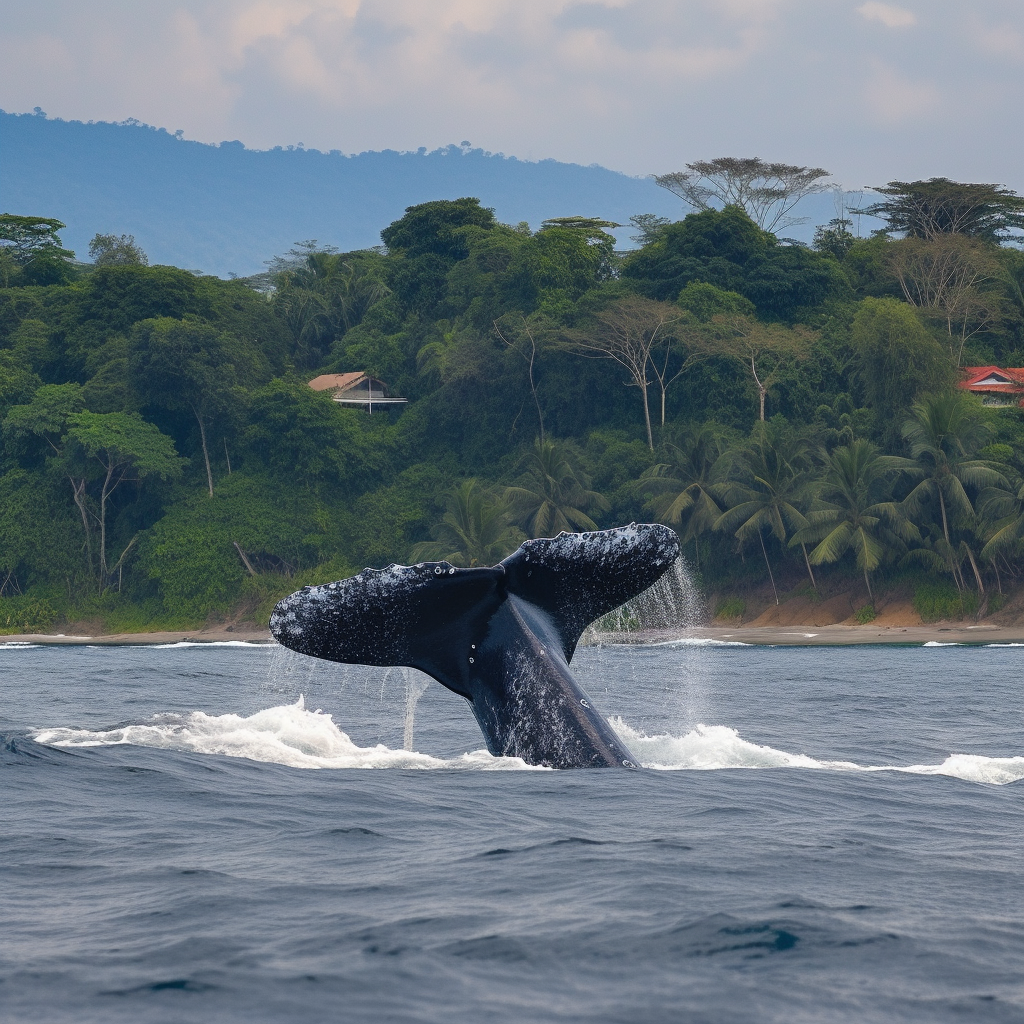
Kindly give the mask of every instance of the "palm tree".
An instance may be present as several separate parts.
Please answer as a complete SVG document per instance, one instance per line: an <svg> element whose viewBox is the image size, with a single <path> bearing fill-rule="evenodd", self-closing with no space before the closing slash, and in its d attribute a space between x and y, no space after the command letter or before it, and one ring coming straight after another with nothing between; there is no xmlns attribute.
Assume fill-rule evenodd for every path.
<svg viewBox="0 0 1024 1024"><path fill-rule="evenodd" d="M646 506L655 512L660 521L677 528L685 523L680 543L693 541L699 567L698 535L715 526L723 511L719 501L725 448L721 434L714 426L705 423L682 431L678 444L668 443L662 449L667 461L652 466L642 474L637 488L654 495Z"/></svg>
<svg viewBox="0 0 1024 1024"><path fill-rule="evenodd" d="M903 466L918 482L902 503L912 515L918 515L929 501L937 501L940 511L943 543L942 548L948 554L958 547L951 539L950 518L974 521L975 510L966 488L1007 487L1006 478L989 461L973 457L991 434L992 428L982 418L980 406L975 398L962 392L952 392L926 397L912 407L912 417L903 425L903 434L910 444L912 460ZM984 589L973 551L967 545L966 552L982 594ZM950 559L949 567L959 587L958 570Z"/></svg>
<svg viewBox="0 0 1024 1024"><path fill-rule="evenodd" d="M1018 552L1024 539L1024 482L1018 479L1020 486L1013 488L986 488L978 498L980 532L985 543L980 552L980 557L990 563L995 571L1000 594L1002 590L997 560L998 556Z"/></svg>
<svg viewBox="0 0 1024 1024"><path fill-rule="evenodd" d="M806 492L803 476L807 460L805 445L798 442L794 443L775 433L769 425L757 430L753 442L736 454L737 479L726 483L722 489L724 501L730 507L715 521L715 529L732 530L741 544L756 535L760 543L777 603L780 603L764 540L764 530L768 530L781 544L785 544L789 534L808 526L807 520L799 508ZM809 562L807 566L812 585L816 585Z"/></svg>
<svg viewBox="0 0 1024 1024"><path fill-rule="evenodd" d="M445 514L435 530L435 541L417 544L411 553L414 560L445 560L462 567L490 566L495 564L514 550L525 539L521 532L510 525L507 500L493 496L480 486L476 479L467 479L451 494Z"/></svg>
<svg viewBox="0 0 1024 1024"><path fill-rule="evenodd" d="M589 489L589 480L573 464L569 450L558 442L538 439L525 461L525 471L517 486L505 488L505 496L510 504L514 520L524 527L531 538L554 536L561 531L597 530L597 525L586 512L596 510L607 510L610 504L601 494Z"/></svg>
<svg viewBox="0 0 1024 1024"><path fill-rule="evenodd" d="M855 552L857 565L863 572L870 601L874 600L869 575L881 564L889 550L919 536L917 529L908 521L898 502L879 500L885 477L900 469L905 460L880 455L876 446L865 440L854 440L847 446L838 448L826 457L824 477L815 506L807 515L808 525L794 534L789 544L816 544L808 557L810 564L834 563L851 549Z"/></svg>

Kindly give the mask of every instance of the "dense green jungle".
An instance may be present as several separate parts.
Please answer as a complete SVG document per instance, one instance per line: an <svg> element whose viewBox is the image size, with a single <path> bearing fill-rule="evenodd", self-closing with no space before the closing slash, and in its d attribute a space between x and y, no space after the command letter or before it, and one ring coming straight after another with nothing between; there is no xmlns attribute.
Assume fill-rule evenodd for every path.
<svg viewBox="0 0 1024 1024"><path fill-rule="evenodd" d="M769 230L757 204L708 205L673 222L647 214L634 217L637 249L617 252L608 221L584 217L555 218L538 229L502 224L474 198L424 203L383 229L377 249L342 253L309 240L272 259L257 278L224 280L149 262L130 236L97 235L85 263L61 246L57 220L7 213L0 221L0 632L41 631L82 622L112 631L194 627L208 621L265 620L276 598L304 584L337 579L367 566L445 558L457 565L492 565L526 538L656 519L678 529L688 563L724 615L740 615L750 587L768 587L773 599L843 587L863 590L859 621L870 621L878 594L903 585L931 618L994 612L1014 592L1024 567L1024 414L1016 404L992 409L958 387L961 366L1024 366L1024 253L1018 248L1022 201L1004 188L933 180L887 185L872 209L889 227L861 238L844 210L805 247ZM307 383L319 374L369 372L408 404L373 408L343 407Z"/></svg>

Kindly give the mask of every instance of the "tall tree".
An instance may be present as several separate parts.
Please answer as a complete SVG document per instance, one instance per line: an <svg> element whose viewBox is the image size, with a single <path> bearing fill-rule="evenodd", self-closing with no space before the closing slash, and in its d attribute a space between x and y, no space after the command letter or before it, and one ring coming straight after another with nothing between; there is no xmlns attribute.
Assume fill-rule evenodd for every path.
<svg viewBox="0 0 1024 1024"><path fill-rule="evenodd" d="M789 544L815 545L807 558L814 565L836 562L849 550L855 551L856 566L862 570L870 601L874 599L870 575L889 554L919 536L917 529L910 523L899 503L886 499L886 478L905 466L905 460L880 455L877 448L867 440L859 439L835 450L826 457L825 473L817 488L817 499L806 515L808 525L794 533Z"/></svg>
<svg viewBox="0 0 1024 1024"><path fill-rule="evenodd" d="M495 497L475 479L467 479L452 493L441 521L435 529L435 541L418 544L413 550L412 558L419 560L446 560L455 565L469 567L494 565L511 552L525 539L522 533L510 524L508 499Z"/></svg>
<svg viewBox="0 0 1024 1024"><path fill-rule="evenodd" d="M723 206L740 206L758 226L767 231L788 227L803 220L788 216L798 202L808 195L828 191L831 187L824 179L831 176L826 170L766 161L759 158L719 158L686 164L687 170L653 176L656 184L674 193L696 210L708 210L717 202Z"/></svg>
<svg viewBox="0 0 1024 1024"><path fill-rule="evenodd" d="M609 509L609 503L601 494L589 489L590 482L574 463L570 453L564 445L554 441L537 439L532 450L523 463L524 472L515 486L506 488L505 495L510 503L513 519L523 526L530 538L550 537L562 532L573 532L599 529L588 512Z"/></svg>
<svg viewBox="0 0 1024 1024"><path fill-rule="evenodd" d="M89 571L93 573L93 515L87 495L88 473L85 467L65 458L65 438L70 418L83 410L83 386L73 383L61 385L44 385L36 389L29 402L11 407L3 423L4 433L9 439L33 435L45 442L50 458L49 465L67 479L71 487L73 500L82 522L86 555Z"/></svg>
<svg viewBox="0 0 1024 1024"><path fill-rule="evenodd" d="M790 534L806 527L808 523L801 509L805 496L806 447L801 443L792 441L769 426L757 425L752 441L737 453L735 460L735 477L724 485L721 492L727 509L716 521L715 529L732 532L742 545L756 536L760 544L777 603L779 597L764 541L765 530L785 547ZM815 586L813 573L808 565L811 582Z"/></svg>
<svg viewBox="0 0 1024 1024"><path fill-rule="evenodd" d="M683 428L675 443L667 443L662 450L663 460L645 471L636 485L639 491L654 494L647 506L652 509L661 521L683 530L680 541L685 544L693 540L698 567L700 560L697 538L706 531L712 529L724 511L720 503L725 464L725 444L720 433L713 425L704 423Z"/></svg>
<svg viewBox="0 0 1024 1024"><path fill-rule="evenodd" d="M758 395L760 422L766 420L766 400L769 392L787 370L808 358L815 335L807 329L800 326L789 328L776 324L765 324L748 317L736 316L718 316L711 320L716 350L740 363L749 373Z"/></svg>
<svg viewBox="0 0 1024 1024"><path fill-rule="evenodd" d="M954 549L951 519L974 521L975 510L967 490L1008 485L1003 473L989 461L977 457L977 452L991 436L992 427L983 417L981 408L975 397L958 391L926 397L914 405L911 417L904 423L903 433L910 446L912 460L908 472L918 481L902 503L912 515L920 515L930 502L936 502L939 508L944 552L946 558L952 560ZM981 592L984 588L973 552L969 546L964 552L968 557ZM957 568L950 560L950 567L956 579Z"/></svg>
<svg viewBox="0 0 1024 1024"><path fill-rule="evenodd" d="M58 233L67 225L53 218L24 216L6 213L0 215L0 283L7 288L15 271L25 275L29 283L43 285L60 282L66 279L74 253L64 248Z"/></svg>
<svg viewBox="0 0 1024 1024"><path fill-rule="evenodd" d="M133 235L117 235L97 233L89 243L89 254L96 266L111 266L124 265L147 266L149 262L148 257L141 247L137 244Z"/></svg>
<svg viewBox="0 0 1024 1024"><path fill-rule="evenodd" d="M177 454L172 439L134 413L102 413L80 412L69 417L68 439L88 458L99 464L99 570L101 591L105 588L109 569L107 561L107 540L108 506L114 491L127 479L140 480L148 476L169 479L180 475L184 462Z"/></svg>
<svg viewBox="0 0 1024 1024"><path fill-rule="evenodd" d="M129 365L133 385L144 402L158 407L189 411L198 425L210 496L214 493L207 432L209 423L216 418L226 416L241 399L239 385L243 382L253 382L259 361L251 346L208 325L197 321L161 318L144 321L137 325L130 340Z"/></svg>
<svg viewBox="0 0 1024 1024"><path fill-rule="evenodd" d="M523 359L527 366L528 381L538 420L539 441L543 444L545 437L543 415L537 392L534 374L537 352L537 343L534 331L529 321L519 312L508 313L493 321L495 332L505 345ZM424 349L417 356L421 369L435 353ZM424 356L421 363L420 356Z"/></svg>
<svg viewBox="0 0 1024 1024"><path fill-rule="evenodd" d="M671 354L672 326L684 315L677 307L638 296L625 296L597 314L594 329L577 331L567 336L564 346L583 357L611 359L626 369L630 377L629 384L638 388L641 396L648 446L653 452L654 444L648 396L648 388L656 379L663 390L689 365L685 361L672 378L667 377L668 360ZM654 361L659 360L663 351L666 359L664 375L659 376L654 367Z"/></svg>
<svg viewBox="0 0 1024 1024"><path fill-rule="evenodd" d="M964 235L945 234L926 239L910 237L892 244L890 265L908 302L941 321L949 338L950 352L957 366L961 364L964 345L970 337L993 326L999 320L1001 303L998 293L984 286L1001 277L1002 265L990 247Z"/></svg>
<svg viewBox="0 0 1024 1024"><path fill-rule="evenodd" d="M872 190L887 198L856 212L885 219L890 231L916 238L933 239L946 234L958 234L989 242L1003 241L1024 229L1024 198L998 184L966 184L939 177L911 182L894 181Z"/></svg>
<svg viewBox="0 0 1024 1024"><path fill-rule="evenodd" d="M928 332L915 309L907 304L891 298L869 298L862 301L854 317L851 338L856 370L868 404L873 410L885 446L890 448L900 445L900 429L908 410L919 397L930 392L940 391L952 384L952 366L942 347Z"/></svg>

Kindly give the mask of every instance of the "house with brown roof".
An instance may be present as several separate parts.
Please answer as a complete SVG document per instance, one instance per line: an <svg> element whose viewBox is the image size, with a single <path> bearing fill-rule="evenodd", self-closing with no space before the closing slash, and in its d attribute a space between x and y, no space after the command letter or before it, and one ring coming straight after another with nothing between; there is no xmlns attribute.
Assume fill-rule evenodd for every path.
<svg viewBox="0 0 1024 1024"><path fill-rule="evenodd" d="M994 407L1024 406L1024 368L1002 368L994 366L961 367L962 378L959 385L962 389L981 397L984 405Z"/></svg>
<svg viewBox="0 0 1024 1024"><path fill-rule="evenodd" d="M339 374L325 374L310 380L309 385L313 390L332 392L332 400L344 406L361 407L372 413L374 407L382 408L407 403L407 399L390 395L387 386L379 379L371 377L365 372L357 371Z"/></svg>

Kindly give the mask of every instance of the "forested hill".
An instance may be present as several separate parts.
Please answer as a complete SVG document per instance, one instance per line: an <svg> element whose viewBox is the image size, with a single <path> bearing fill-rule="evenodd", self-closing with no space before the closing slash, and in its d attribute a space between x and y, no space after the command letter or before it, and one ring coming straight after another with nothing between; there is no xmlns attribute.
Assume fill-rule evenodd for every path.
<svg viewBox="0 0 1024 1024"><path fill-rule="evenodd" d="M1024 410L1024 286L1024 255L1012 240L1024 225L1024 199L1002 189L940 180L889 185L876 211L894 230L858 239L844 220L821 227L814 248L783 244L736 205L667 222L648 220L644 245L623 256L601 221L564 216L538 229L503 224L474 197L414 205L380 232L383 247L346 253L301 247L260 278L229 280L146 263L145 253L128 238L95 238L92 265L72 261L54 219L0 215L0 631L90 621L119 629L244 614L265 620L274 599L304 583L339 578L364 566L445 558L459 565L493 565L526 538L655 519L672 525L708 588L725 594L753 583L771 595L856 588L867 620L879 592L902 585L945 615L995 609L1024 574ZM408 404L373 410L343 405L308 384L319 375L364 373L380 380ZM959 386L963 366L1008 368L985 404Z"/></svg>
<svg viewBox="0 0 1024 1024"><path fill-rule="evenodd" d="M133 234L152 261L218 274L250 274L262 269L262 261L289 248L298 239L315 239L346 251L378 244L381 227L400 217L405 207L433 199L475 195L505 223L529 222L535 230L545 218L569 214L599 217L627 225L630 215L649 212L679 217L680 201L651 182L605 169L546 160L531 162L454 145L434 152L368 152L350 156L289 147L257 152L236 141L210 145L180 139L167 131L138 124L84 123L0 112L0 206L3 212L51 215L68 225L62 240L83 259L94 233ZM619 241L628 246L628 228Z"/></svg>

